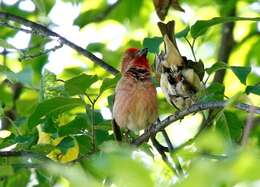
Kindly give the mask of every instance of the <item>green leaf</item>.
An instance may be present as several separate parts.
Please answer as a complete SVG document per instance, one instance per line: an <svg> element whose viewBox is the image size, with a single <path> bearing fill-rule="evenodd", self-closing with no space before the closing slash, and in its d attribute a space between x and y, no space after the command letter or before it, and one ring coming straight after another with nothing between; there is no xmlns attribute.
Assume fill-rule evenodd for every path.
<svg viewBox="0 0 260 187"><path fill-rule="evenodd" d="M52 137L57 137L58 127L58 122L56 120L51 117L47 117L46 120L43 121L41 125L41 128L43 132L48 133L52 135Z"/></svg>
<svg viewBox="0 0 260 187"><path fill-rule="evenodd" d="M247 95L248 94L253 93L253 94L260 95L260 84L256 84L258 85L251 86L251 85L246 87L245 91Z"/></svg>
<svg viewBox="0 0 260 187"><path fill-rule="evenodd" d="M209 68L206 68L205 70L207 73L209 75L214 72L215 72L219 70L226 69L228 68L227 64L223 62L218 62L214 64Z"/></svg>
<svg viewBox="0 0 260 187"><path fill-rule="evenodd" d="M10 176L14 174L14 171L12 166L10 165L4 165L6 164L2 165L1 163L0 168L0 177L6 176Z"/></svg>
<svg viewBox="0 0 260 187"><path fill-rule="evenodd" d="M108 176L111 177L112 182L117 186L137 187L150 187L155 186L150 174L144 164L136 159L131 158L132 153L128 150L122 147L117 147L113 143L108 143L103 145L104 149L110 151L99 155L97 155L86 163L88 166L87 170L90 170L101 178L104 178ZM124 170L122 170L122 166L124 166Z"/></svg>
<svg viewBox="0 0 260 187"><path fill-rule="evenodd" d="M218 101L222 101L224 98L224 92L225 88L223 84L217 83L213 83L213 84L209 86L209 87L204 90L201 91L199 98L200 98L199 101L201 102Z"/></svg>
<svg viewBox="0 0 260 187"><path fill-rule="evenodd" d="M89 152L91 152L92 146L92 138L91 140L90 136L82 135L80 136L75 136L75 137L77 141L78 142L80 155L84 156L85 155Z"/></svg>
<svg viewBox="0 0 260 187"><path fill-rule="evenodd" d="M225 111L224 114L226 119L230 134L231 138L234 142L239 142L239 141L241 138L243 130L244 125L242 121L238 118L238 115L233 112Z"/></svg>
<svg viewBox="0 0 260 187"><path fill-rule="evenodd" d="M25 85L27 85L31 86L32 84L33 76L33 72L31 67L29 66L26 67L21 71L17 73L16 72L16 77L19 82Z"/></svg>
<svg viewBox="0 0 260 187"><path fill-rule="evenodd" d="M74 120L73 120L67 124L62 126L58 129L58 132L59 136L65 136L81 133L82 131L83 130L89 125L91 124L88 124L88 121L85 115L79 115L77 116L76 116Z"/></svg>
<svg viewBox="0 0 260 187"><path fill-rule="evenodd" d="M201 20L197 21L194 25L191 26L191 34L192 38L196 39L198 37L202 35L212 26L217 25L215 24L220 24L229 22L240 21L260 21L260 17L251 18L241 17L216 17L209 20Z"/></svg>
<svg viewBox="0 0 260 187"><path fill-rule="evenodd" d="M13 104L13 97L14 93L13 93L11 88L5 84L0 84L0 104L2 104L4 105L0 105L0 107L1 108L2 108L1 106L5 107L11 107Z"/></svg>
<svg viewBox="0 0 260 187"><path fill-rule="evenodd" d="M99 21L100 18L99 18L102 13L103 15L103 9L92 9L82 13L75 19L74 24L79 26L81 28L88 24L92 22L96 22Z"/></svg>
<svg viewBox="0 0 260 187"><path fill-rule="evenodd" d="M7 147L16 143L17 143L16 140L16 138L14 134L11 134L11 135L5 138L0 138L0 149Z"/></svg>
<svg viewBox="0 0 260 187"><path fill-rule="evenodd" d="M17 73L15 73L8 68L8 67L1 65L0 66L0 73L1 73L6 76L7 79L13 83L15 83L19 82L25 85L31 86L32 85L32 81L33 75L32 68L28 66L27 66L21 71Z"/></svg>
<svg viewBox="0 0 260 187"><path fill-rule="evenodd" d="M251 67L245 67L235 66L231 66L231 69L233 72L237 77L240 81L241 83L246 84L246 80L248 75L251 71Z"/></svg>
<svg viewBox="0 0 260 187"><path fill-rule="evenodd" d="M73 98L69 98L58 97L54 98L47 100L44 101L37 106L35 110L29 118L28 120L28 124L29 128L33 128L48 117L62 113L68 110L72 109L76 107L81 106L84 104L81 100L82 99Z"/></svg>
<svg viewBox="0 0 260 187"><path fill-rule="evenodd" d="M181 31L175 34L175 37L178 38L186 37L190 30L190 27L188 26Z"/></svg>
<svg viewBox="0 0 260 187"><path fill-rule="evenodd" d="M133 21L133 19L137 19L135 18L141 19L141 17L136 17L140 15L141 8L143 7L142 5L144 1L145 0L122 0L124 1L120 1L118 5L112 10L107 18L109 19L113 19L121 23L125 21L123 20Z"/></svg>
<svg viewBox="0 0 260 187"><path fill-rule="evenodd" d="M16 73L15 73L12 71L7 67L3 65L0 65L0 73L6 76L7 79L13 83L16 83L17 81Z"/></svg>
<svg viewBox="0 0 260 187"><path fill-rule="evenodd" d="M8 42L1 38L0 39L0 46L4 48L11 49L17 49L12 45L8 43Z"/></svg>
<svg viewBox="0 0 260 187"><path fill-rule="evenodd" d="M105 48L105 44L104 43L96 42L97 43L92 43L88 44L86 48L88 49L86 50L93 51L100 51Z"/></svg>
<svg viewBox="0 0 260 187"><path fill-rule="evenodd" d="M159 53L159 47L162 42L163 42L163 38L161 37L155 37L151 38L144 38L143 42L143 46L146 48L148 48L149 52L154 53Z"/></svg>
<svg viewBox="0 0 260 187"><path fill-rule="evenodd" d="M11 176L10 176L6 179L5 184L4 186L9 187L13 187L18 186L19 183L19 187L26 187L30 181L31 171L27 168L20 168L22 169L17 169L15 170L15 174ZM15 168L14 166L13 168Z"/></svg>
<svg viewBox="0 0 260 187"><path fill-rule="evenodd" d="M75 143L73 138L68 136L69 137L66 137L56 146L61 150L62 154L66 154L68 150L69 149L73 147L74 147Z"/></svg>
<svg viewBox="0 0 260 187"><path fill-rule="evenodd" d="M40 184L36 186L39 187L52 187L52 184L56 182L54 182L56 179L56 177L52 176L49 175L51 174L47 171L42 170L44 169L38 169L34 172L36 172L36 179L39 183Z"/></svg>
<svg viewBox="0 0 260 187"><path fill-rule="evenodd" d="M83 74L73 78L66 81L65 82L65 90L71 95L84 94L87 89L94 83L97 81L98 81L98 77L95 75L89 75Z"/></svg>
<svg viewBox="0 0 260 187"><path fill-rule="evenodd" d="M35 144L37 145L33 145L31 148L31 151L43 154L48 154L50 152L54 149L55 149L55 146L50 144Z"/></svg>
<svg viewBox="0 0 260 187"><path fill-rule="evenodd" d="M42 0L33 0L34 3L39 11L44 15L46 15L46 11L44 1Z"/></svg>
<svg viewBox="0 0 260 187"><path fill-rule="evenodd" d="M64 84L60 81L58 81L55 74L47 70L44 70L41 80L40 87L40 101L41 101L49 99L56 97L64 97L68 95L68 94L65 93Z"/></svg>
<svg viewBox="0 0 260 187"><path fill-rule="evenodd" d="M104 79L102 85L101 85L99 94L101 95L103 92L111 88L115 88L117 83L121 77L121 76L122 75L118 74L113 78L112 79L106 78Z"/></svg>
<svg viewBox="0 0 260 187"><path fill-rule="evenodd" d="M223 153L225 150L226 141L222 138L224 137L219 134L219 131L216 131L214 132L210 130L202 132L200 136L195 140L195 144L199 151L200 150L204 152L207 152L215 154L223 154Z"/></svg>

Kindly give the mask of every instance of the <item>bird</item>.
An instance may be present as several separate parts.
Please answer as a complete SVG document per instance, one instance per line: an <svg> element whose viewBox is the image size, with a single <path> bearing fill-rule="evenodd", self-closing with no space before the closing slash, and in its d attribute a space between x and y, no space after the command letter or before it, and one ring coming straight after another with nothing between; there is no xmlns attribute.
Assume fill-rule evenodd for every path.
<svg viewBox="0 0 260 187"><path fill-rule="evenodd" d="M129 136L127 132L132 131L139 131L148 128L158 117L157 96L156 89L152 82L151 77L151 69L147 57L148 49L128 48L123 55L121 66L121 78L118 82L115 89L115 95L113 107L112 112L112 123L115 139L118 141L122 141L122 135L120 129L126 129L126 133L125 136Z"/></svg>
<svg viewBox="0 0 260 187"><path fill-rule="evenodd" d="M174 35L174 30L175 24L174 19L166 24L159 22L158 26L162 34L164 42L164 51L161 51L161 53L155 57L156 71L160 76L160 86L162 91L166 98L166 100L178 110L181 110L189 107L196 102L196 95L203 87L201 82L203 78L204 74L204 67L202 61L194 62L181 55L176 43Z"/></svg>
<svg viewBox="0 0 260 187"><path fill-rule="evenodd" d="M162 22L165 18L167 14L170 7L172 7L176 10L183 12L185 12L183 8L180 5L178 1L179 0L153 0L153 3L157 14L161 21L162 19Z"/></svg>

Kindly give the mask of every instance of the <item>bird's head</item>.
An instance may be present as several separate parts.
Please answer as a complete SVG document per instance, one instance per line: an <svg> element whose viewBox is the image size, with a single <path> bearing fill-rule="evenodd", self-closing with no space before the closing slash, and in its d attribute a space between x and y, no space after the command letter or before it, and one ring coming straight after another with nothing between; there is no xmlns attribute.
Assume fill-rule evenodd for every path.
<svg viewBox="0 0 260 187"><path fill-rule="evenodd" d="M150 72L150 68L148 60L146 57L148 52L148 49L146 48L142 49L132 48L128 48L125 52L123 56L123 58L121 66L121 72L124 73L130 68L133 67L141 67L149 70Z"/></svg>

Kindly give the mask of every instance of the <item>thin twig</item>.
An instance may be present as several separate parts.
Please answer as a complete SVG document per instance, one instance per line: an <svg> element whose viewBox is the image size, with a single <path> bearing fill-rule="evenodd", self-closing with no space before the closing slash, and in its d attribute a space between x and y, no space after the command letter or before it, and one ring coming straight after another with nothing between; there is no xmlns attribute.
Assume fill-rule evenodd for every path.
<svg viewBox="0 0 260 187"><path fill-rule="evenodd" d="M163 135L167 144L169 152L172 157L173 160L176 166L176 168L180 176L184 176L184 172L179 161L178 157L174 155L174 148L165 129L163 129L162 132Z"/></svg>
<svg viewBox="0 0 260 187"><path fill-rule="evenodd" d="M0 26L3 26L8 27L12 29L24 32L28 34L33 34L33 31L31 30L18 27L12 25L7 22L0 22Z"/></svg>
<svg viewBox="0 0 260 187"><path fill-rule="evenodd" d="M133 142L132 140L132 144L134 144L138 146L145 142L153 135L154 135L172 123L178 120L182 119L186 116L190 114L209 109L223 108L227 106L229 104L228 101L218 101L216 102L212 102L195 104L188 108L184 110L180 111L177 112L172 115L169 116L165 119L159 123L155 123L151 126L150 130L146 132L141 135L136 139ZM242 103L237 103L239 104L235 104L233 107L244 111L249 112L250 108L250 105ZM254 113L259 114L260 114L260 107L255 107Z"/></svg>
<svg viewBox="0 0 260 187"><path fill-rule="evenodd" d="M94 117L95 113L95 104L94 102L91 108L91 116L92 120L91 118L92 122L92 131L91 129L92 133L92 137L93 149L94 152L96 150L96 146L95 143L96 145L95 138L96 140L95 133L95 115Z"/></svg>
<svg viewBox="0 0 260 187"><path fill-rule="evenodd" d="M0 13L0 19L5 20L13 21L20 24L30 28L32 29L33 33L45 36L51 38L53 37L54 38L58 39L61 43L70 47L91 60L95 63L114 75L118 73L119 71L96 56L87 50L77 45L58 34L57 33L50 30L46 27L37 23L33 22L23 18L9 13L1 12Z"/></svg>
<svg viewBox="0 0 260 187"><path fill-rule="evenodd" d="M96 142L95 138L96 140L95 135L95 105L97 101L101 95L99 94L96 98L92 100L88 94L86 92L85 95L88 99L91 104L91 113L92 129L91 131L92 137L93 150L95 151L96 149L95 140ZM86 111L87 113L87 109L86 107Z"/></svg>
<svg viewBox="0 0 260 187"><path fill-rule="evenodd" d="M172 165L168 159L166 154L165 153L161 148L160 144L156 139L154 135L152 138L151 136L151 140L154 146L161 156L163 160L174 173L176 176L180 177L179 173L178 172Z"/></svg>
<svg viewBox="0 0 260 187"><path fill-rule="evenodd" d="M251 130L253 127L254 111L255 110L254 107L250 107L250 112L249 112L246 124L244 130L241 144L243 145L241 146L245 146L247 144L249 135Z"/></svg>
<svg viewBox="0 0 260 187"><path fill-rule="evenodd" d="M53 52L62 47L63 47L63 45L61 42L59 45L55 46L52 48L41 51L35 54L30 55L24 54L22 52L22 55L19 59L19 61L29 60L34 58L39 57L43 55L47 55L48 53Z"/></svg>

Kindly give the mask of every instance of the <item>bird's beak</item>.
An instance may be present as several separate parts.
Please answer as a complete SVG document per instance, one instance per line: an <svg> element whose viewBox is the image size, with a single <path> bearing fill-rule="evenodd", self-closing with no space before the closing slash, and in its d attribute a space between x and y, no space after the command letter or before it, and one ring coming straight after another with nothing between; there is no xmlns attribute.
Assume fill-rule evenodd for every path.
<svg viewBox="0 0 260 187"><path fill-rule="evenodd" d="M146 57L148 52L148 48L144 48L140 50L139 50L137 54L137 56L141 57L142 56Z"/></svg>

